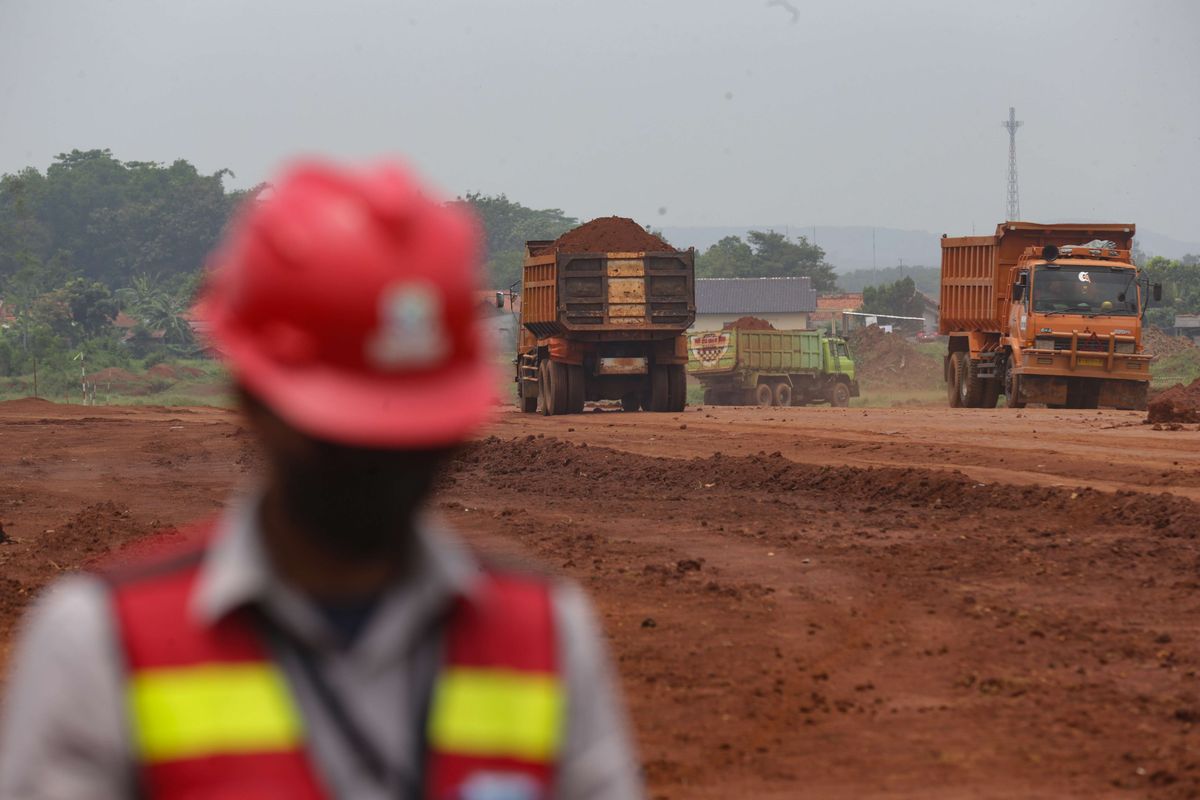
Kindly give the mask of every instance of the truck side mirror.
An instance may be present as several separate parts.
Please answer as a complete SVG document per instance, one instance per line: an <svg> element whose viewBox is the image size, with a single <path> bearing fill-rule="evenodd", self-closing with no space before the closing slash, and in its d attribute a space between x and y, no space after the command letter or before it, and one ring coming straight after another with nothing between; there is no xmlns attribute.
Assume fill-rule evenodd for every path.
<svg viewBox="0 0 1200 800"><path fill-rule="evenodd" d="M495 304L497 309L503 310L504 306L504 293L498 290L495 294Z"/></svg>
<svg viewBox="0 0 1200 800"><path fill-rule="evenodd" d="M1024 300L1026 286L1022 283L1013 283L1012 290L1012 298L1014 302L1020 302Z"/></svg>
<svg viewBox="0 0 1200 800"><path fill-rule="evenodd" d="M1160 302L1162 299L1162 283L1155 283L1152 287L1152 294L1154 302Z"/></svg>

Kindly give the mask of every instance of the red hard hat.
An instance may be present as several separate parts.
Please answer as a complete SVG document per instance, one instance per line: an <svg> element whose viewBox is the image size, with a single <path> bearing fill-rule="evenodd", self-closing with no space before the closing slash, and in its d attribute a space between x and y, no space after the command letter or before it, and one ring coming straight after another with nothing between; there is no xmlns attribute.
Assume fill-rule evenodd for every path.
<svg viewBox="0 0 1200 800"><path fill-rule="evenodd" d="M395 165L353 172L322 163L305 163L284 172L268 198L249 203L218 250L197 315L211 321L214 343L225 353L236 379L289 424L315 437L352 445L385 448L432 447L460 441L487 419L497 382L475 306L479 238L474 220L458 206L442 204L426 196L412 175Z"/></svg>

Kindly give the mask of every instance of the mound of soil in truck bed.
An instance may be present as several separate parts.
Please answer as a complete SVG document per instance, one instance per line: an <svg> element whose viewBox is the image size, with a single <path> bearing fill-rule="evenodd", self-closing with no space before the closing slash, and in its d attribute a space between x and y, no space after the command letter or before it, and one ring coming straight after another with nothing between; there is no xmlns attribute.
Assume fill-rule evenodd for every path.
<svg viewBox="0 0 1200 800"><path fill-rule="evenodd" d="M724 330L736 329L741 330L775 330L774 326L768 321L758 318L750 316L745 316L723 325Z"/></svg>
<svg viewBox="0 0 1200 800"><path fill-rule="evenodd" d="M1200 423L1200 378L1186 386L1178 384L1154 397L1148 405L1148 421L1154 423L1170 422L1185 423Z"/></svg>
<svg viewBox="0 0 1200 800"><path fill-rule="evenodd" d="M677 251L672 246L644 229L640 224L629 218L613 216L594 219L575 228L562 235L548 249L556 248L562 252L573 253L609 252Z"/></svg>

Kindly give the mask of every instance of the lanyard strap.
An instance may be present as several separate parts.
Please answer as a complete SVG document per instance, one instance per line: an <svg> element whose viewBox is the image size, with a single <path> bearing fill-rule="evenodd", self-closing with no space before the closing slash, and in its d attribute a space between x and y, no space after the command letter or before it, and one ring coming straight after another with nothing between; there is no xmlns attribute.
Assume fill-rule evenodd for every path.
<svg viewBox="0 0 1200 800"><path fill-rule="evenodd" d="M424 770L427 748L425 729L429 710L431 690L418 692L420 712L416 716L416 740L419 744L417 774L409 776L391 764L374 741L354 718L347 706L319 667L315 653L282 626L275 623L260 611L257 615L260 625L270 640L280 648L294 655L304 677L350 751L364 770L376 784L386 790L392 787L401 787L401 798L423 798Z"/></svg>

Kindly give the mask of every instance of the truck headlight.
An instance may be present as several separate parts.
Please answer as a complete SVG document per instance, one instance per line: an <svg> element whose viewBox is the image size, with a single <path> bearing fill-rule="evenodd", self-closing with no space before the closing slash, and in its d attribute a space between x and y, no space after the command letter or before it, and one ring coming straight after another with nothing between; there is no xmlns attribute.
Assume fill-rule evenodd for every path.
<svg viewBox="0 0 1200 800"><path fill-rule="evenodd" d="M1117 342L1115 345L1115 352L1122 354L1131 354L1135 353L1135 342Z"/></svg>
<svg viewBox="0 0 1200 800"><path fill-rule="evenodd" d="M1055 348L1054 339L1046 337L1047 338L1035 338L1035 349L1053 351Z"/></svg>

